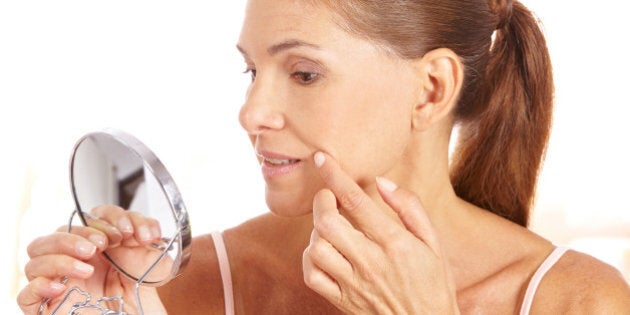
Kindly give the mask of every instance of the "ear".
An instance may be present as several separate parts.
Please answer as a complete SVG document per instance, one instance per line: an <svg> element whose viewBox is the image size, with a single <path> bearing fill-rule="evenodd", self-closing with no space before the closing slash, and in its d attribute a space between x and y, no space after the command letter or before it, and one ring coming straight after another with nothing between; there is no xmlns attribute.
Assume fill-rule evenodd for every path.
<svg viewBox="0 0 630 315"><path fill-rule="evenodd" d="M444 48L439 48L426 53L423 57L415 61L414 67L420 83L420 89L418 90L417 101L413 109L412 118L412 125L415 130L423 131L429 129L431 126L449 116L457 103L463 80L463 66L460 59L452 50Z"/></svg>

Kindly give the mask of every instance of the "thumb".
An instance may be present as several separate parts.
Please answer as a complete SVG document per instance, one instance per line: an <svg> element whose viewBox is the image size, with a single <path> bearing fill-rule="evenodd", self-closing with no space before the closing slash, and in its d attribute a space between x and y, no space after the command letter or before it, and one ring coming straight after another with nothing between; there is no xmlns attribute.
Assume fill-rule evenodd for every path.
<svg viewBox="0 0 630 315"><path fill-rule="evenodd" d="M65 291L66 287L62 283L51 281L42 277L37 277L30 282L26 287L21 290L17 297L18 304L24 314L39 314L42 303L59 296Z"/></svg>

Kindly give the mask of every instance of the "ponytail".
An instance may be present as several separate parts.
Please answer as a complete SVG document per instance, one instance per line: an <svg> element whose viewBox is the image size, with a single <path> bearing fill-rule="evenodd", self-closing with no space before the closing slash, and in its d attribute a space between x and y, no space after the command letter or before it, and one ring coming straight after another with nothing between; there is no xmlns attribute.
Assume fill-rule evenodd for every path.
<svg viewBox="0 0 630 315"><path fill-rule="evenodd" d="M452 157L451 180L458 196L480 207L488 210L523 226L527 226L530 209L533 203L537 179L548 141L552 119L553 85L551 65L544 37L533 16L525 6L516 1L500 10L495 38L486 67L486 72L473 101L470 108L483 108L479 111L459 112L459 142Z"/></svg>

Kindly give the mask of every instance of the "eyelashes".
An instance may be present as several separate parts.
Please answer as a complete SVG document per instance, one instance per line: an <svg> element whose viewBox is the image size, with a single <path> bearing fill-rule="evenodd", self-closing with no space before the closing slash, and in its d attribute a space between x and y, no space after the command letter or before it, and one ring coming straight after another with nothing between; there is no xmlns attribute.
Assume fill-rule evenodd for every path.
<svg viewBox="0 0 630 315"><path fill-rule="evenodd" d="M242 72L245 74L250 74L251 80L251 82L255 82L254 81L256 77L256 73L257 73L256 69L248 67L245 71Z"/></svg>
<svg viewBox="0 0 630 315"><path fill-rule="evenodd" d="M303 85L308 85L313 83L319 78L319 74L317 73L302 71L296 71L291 74L291 77L299 83Z"/></svg>
<svg viewBox="0 0 630 315"><path fill-rule="evenodd" d="M302 85L309 85L315 82L320 78L320 74L314 72L300 71L296 71L292 73L291 72L290 76L293 80ZM257 74L257 70L253 68L248 68L242 73L246 74L250 74L251 82L254 82L256 78Z"/></svg>

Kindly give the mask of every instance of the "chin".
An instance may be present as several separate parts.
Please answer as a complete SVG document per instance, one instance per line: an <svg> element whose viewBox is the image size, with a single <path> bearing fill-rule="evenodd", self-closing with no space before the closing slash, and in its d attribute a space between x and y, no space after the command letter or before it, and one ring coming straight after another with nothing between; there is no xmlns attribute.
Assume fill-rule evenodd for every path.
<svg viewBox="0 0 630 315"><path fill-rule="evenodd" d="M266 202L268 207L271 212L279 216L286 217L297 217L312 213L312 203L314 194L307 198L306 197L288 193L283 194L271 193L267 190L266 197Z"/></svg>

